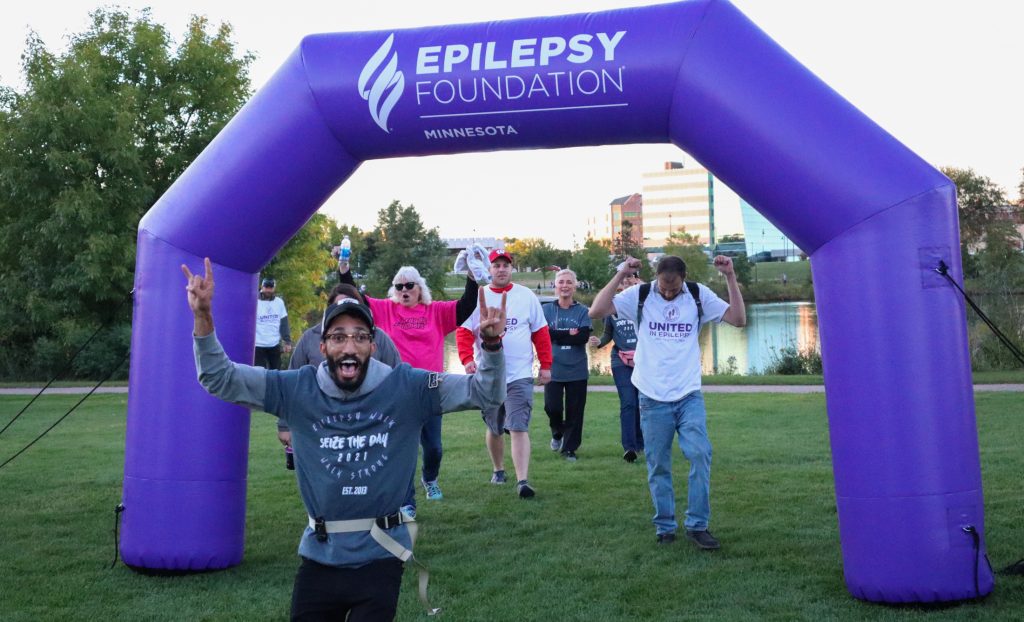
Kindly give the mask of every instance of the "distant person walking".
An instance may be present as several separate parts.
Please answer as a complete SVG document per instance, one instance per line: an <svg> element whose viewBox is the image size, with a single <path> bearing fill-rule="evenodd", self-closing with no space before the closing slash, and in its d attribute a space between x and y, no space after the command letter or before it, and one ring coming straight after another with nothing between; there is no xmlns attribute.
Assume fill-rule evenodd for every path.
<svg viewBox="0 0 1024 622"><path fill-rule="evenodd" d="M613 342L610 357L610 366L620 402L620 438L623 451L623 460L633 464L644 449L644 441L640 422L639 393L632 381L637 340L634 323L615 314L604 317L604 332L595 347L604 347L608 342ZM640 279L637 274L626 276L617 292L640 283Z"/></svg>
<svg viewBox="0 0 1024 622"><path fill-rule="evenodd" d="M254 361L254 365L275 370L280 369L282 345L285 353L289 353L291 349L291 341L287 310L284 300L276 295L276 281L272 278L263 278L257 304L256 319L256 331Z"/></svg>
<svg viewBox="0 0 1024 622"><path fill-rule="evenodd" d="M544 387L544 408L548 417L552 436L551 449L559 451L566 460L573 462L577 460L576 452L582 443L583 425L589 375L589 368L586 348L590 339L592 328L588 307L574 300L577 284L576 272L564 268L555 274L555 289L558 299L544 304L543 308L552 345L552 358L551 381Z"/></svg>
<svg viewBox="0 0 1024 622"><path fill-rule="evenodd" d="M708 530L710 518L710 473L712 450L706 427L706 412L701 387L700 350L698 340L701 323L724 321L735 326L746 325L745 310L731 258L720 255L714 258L714 267L726 278L729 302L724 301L704 285L685 282L686 264L680 257L666 256L658 262L655 281L649 284L636 285L615 294L616 290L630 274L640 269L641 261L628 257L613 278L596 296L591 309L591 318L602 318L612 313L636 323L637 345L632 383L639 389L642 432L645 442L649 486L655 510L654 521L658 544L668 544L674 541L677 528L672 472L672 448L674 437L678 435L680 448L690 463L687 510L684 524L687 538L703 549L717 549L720 545Z"/></svg>

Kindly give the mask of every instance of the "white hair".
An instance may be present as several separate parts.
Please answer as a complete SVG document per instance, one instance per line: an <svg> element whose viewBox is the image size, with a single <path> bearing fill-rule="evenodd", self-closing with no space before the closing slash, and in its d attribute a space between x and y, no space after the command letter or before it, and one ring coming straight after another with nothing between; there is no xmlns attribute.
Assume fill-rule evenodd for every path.
<svg viewBox="0 0 1024 622"><path fill-rule="evenodd" d="M400 278L407 282L414 282L420 287L421 291L420 302L424 304L431 304L432 300L431 291L425 280L420 274L416 268L411 266L402 266L396 273L392 280L393 284L388 291L388 297L396 303L400 303L400 297L393 283Z"/></svg>
<svg viewBox="0 0 1024 622"><path fill-rule="evenodd" d="M578 283L578 278L576 274L573 270L567 268L558 271L555 276L556 282L560 276L565 275L571 275L574 282Z"/></svg>

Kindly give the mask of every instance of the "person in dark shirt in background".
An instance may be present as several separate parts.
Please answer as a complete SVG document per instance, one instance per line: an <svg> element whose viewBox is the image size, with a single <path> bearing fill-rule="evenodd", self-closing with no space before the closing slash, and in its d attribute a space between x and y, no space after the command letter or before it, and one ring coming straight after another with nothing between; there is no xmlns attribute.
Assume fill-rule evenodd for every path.
<svg viewBox="0 0 1024 622"><path fill-rule="evenodd" d="M577 460L576 452L582 443L583 423L589 373L586 348L591 336L592 326L588 308L573 299L577 286L577 278L574 271L565 268L555 275L555 290L558 300L543 304L543 308L551 340L553 360L550 383L545 386L544 408L549 420L552 435L551 448L560 452L565 459L572 462Z"/></svg>

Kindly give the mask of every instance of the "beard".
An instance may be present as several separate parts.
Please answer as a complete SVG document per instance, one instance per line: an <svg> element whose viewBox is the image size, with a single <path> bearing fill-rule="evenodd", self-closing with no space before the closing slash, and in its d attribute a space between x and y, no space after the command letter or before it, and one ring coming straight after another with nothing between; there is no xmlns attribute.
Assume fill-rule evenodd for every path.
<svg viewBox="0 0 1024 622"><path fill-rule="evenodd" d="M332 379L338 388L344 391L350 392L359 388L365 379L368 372L368 364L369 358L361 361L356 355L343 355L333 358L327 356L326 361Z"/></svg>

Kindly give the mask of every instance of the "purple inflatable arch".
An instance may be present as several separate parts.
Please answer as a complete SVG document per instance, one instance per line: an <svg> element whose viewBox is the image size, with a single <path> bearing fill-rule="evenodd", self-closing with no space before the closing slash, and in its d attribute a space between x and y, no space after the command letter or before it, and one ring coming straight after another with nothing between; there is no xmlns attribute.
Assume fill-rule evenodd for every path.
<svg viewBox="0 0 1024 622"><path fill-rule="evenodd" d="M259 271L332 193L366 159L491 150L672 142L691 154L768 217L813 259L845 579L853 596L879 602L930 602L969 598L990 593L994 579L984 559L983 501L963 302L933 269L943 260L961 280L955 189L951 182L832 91L725 0L695 0L590 14L405 30L309 36L142 220L139 232L120 554L130 566L161 570L211 570L236 565L242 561L249 416L246 410L209 397L195 380L190 334L192 319L182 293L181 262L197 267L207 255L217 264L219 335L232 359L248 361L253 355L256 281Z"/></svg>

